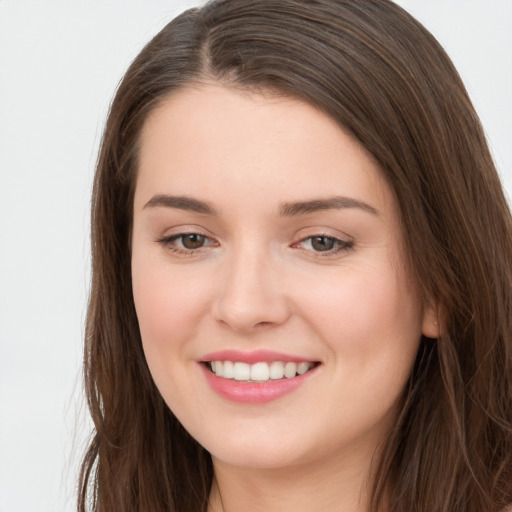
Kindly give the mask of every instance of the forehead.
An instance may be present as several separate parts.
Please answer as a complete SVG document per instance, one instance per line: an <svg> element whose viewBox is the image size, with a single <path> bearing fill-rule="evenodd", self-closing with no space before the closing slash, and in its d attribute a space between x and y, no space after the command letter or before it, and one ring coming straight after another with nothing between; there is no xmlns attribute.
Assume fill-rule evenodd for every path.
<svg viewBox="0 0 512 512"><path fill-rule="evenodd" d="M309 196L326 196L349 193L357 199L371 199L388 208L391 194L376 163L358 142L347 134L335 121L311 105L299 100L272 94L252 94L210 84L180 90L166 98L151 114L145 122L140 138L139 173L136 191L136 203L142 196L147 197L158 188L160 193L200 194L220 197L233 185L240 196L245 195L246 206L260 193L269 200L277 194L283 196L282 200L299 200Z"/></svg>

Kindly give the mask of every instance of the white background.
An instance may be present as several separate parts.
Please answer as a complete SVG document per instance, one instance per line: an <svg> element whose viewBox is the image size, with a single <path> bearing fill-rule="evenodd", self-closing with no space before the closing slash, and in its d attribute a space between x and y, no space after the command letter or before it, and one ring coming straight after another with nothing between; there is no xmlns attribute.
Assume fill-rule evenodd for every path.
<svg viewBox="0 0 512 512"><path fill-rule="evenodd" d="M89 274L88 205L96 153L108 105L124 70L142 47L165 23L185 8L201 2L190 0L0 0L0 512L69 512L73 511L77 468L89 427L81 396L80 363ZM512 193L512 0L400 0L403 5L436 35L458 67L482 120L507 190Z"/></svg>

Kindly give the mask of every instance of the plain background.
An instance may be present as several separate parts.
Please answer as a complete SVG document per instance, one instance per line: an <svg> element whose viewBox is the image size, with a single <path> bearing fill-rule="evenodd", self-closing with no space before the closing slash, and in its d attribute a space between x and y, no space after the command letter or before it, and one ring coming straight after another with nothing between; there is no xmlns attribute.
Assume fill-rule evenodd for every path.
<svg viewBox="0 0 512 512"><path fill-rule="evenodd" d="M81 393L80 361L89 276L88 212L90 191L97 150L109 102L126 67L145 43L182 9L201 3L193 0L0 0L0 512L72 512L74 505L77 468L90 428ZM512 0L400 0L401 4L427 26L443 45L461 73L483 123L507 191L512 191Z"/></svg>

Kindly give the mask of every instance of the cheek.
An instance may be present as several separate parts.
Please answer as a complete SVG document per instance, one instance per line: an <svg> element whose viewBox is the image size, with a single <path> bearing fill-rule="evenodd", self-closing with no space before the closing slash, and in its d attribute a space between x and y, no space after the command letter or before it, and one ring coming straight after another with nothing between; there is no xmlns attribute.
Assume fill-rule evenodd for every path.
<svg viewBox="0 0 512 512"><path fill-rule="evenodd" d="M143 345L150 364L152 356L168 352L184 351L187 347L185 342L192 338L200 327L201 321L206 305L206 288L208 283L204 280L195 279L191 284L190 276L179 268L169 266L164 263L141 257L135 253L132 260L132 278L134 299Z"/></svg>
<svg viewBox="0 0 512 512"><path fill-rule="evenodd" d="M414 358L421 335L421 305L407 285L404 277L388 265L384 266L368 264L357 268L346 268L338 275L331 276L323 282L319 281L309 283L304 299L302 308L330 348L343 361L350 361L354 369L359 370L363 367L376 366L380 364L396 364L404 358L408 361Z"/></svg>
<svg viewBox="0 0 512 512"><path fill-rule="evenodd" d="M346 269L338 280L332 277L324 282L309 283L308 295L304 294L303 314L308 316L310 325L314 325L315 333L324 343L330 352L329 361L333 363L326 367L331 389L337 390L331 394L325 393L316 399L317 407L331 411L336 420L325 427L334 438L341 424L344 431L355 437L374 425L387 424L395 414L395 407L410 374L416 355L421 335L421 306L403 280L395 271L366 264L363 272L360 268Z"/></svg>
<svg viewBox="0 0 512 512"><path fill-rule="evenodd" d="M132 277L134 301L146 360L153 379L164 400L177 416L187 423L191 412L188 398L198 393L196 380L190 380L190 375L197 371L195 359L199 355L194 352L194 344L190 341L195 339L202 326L204 319L206 288L208 284L207 280L191 280L188 274L176 266L172 268L157 258L144 258L134 253L132 261Z"/></svg>

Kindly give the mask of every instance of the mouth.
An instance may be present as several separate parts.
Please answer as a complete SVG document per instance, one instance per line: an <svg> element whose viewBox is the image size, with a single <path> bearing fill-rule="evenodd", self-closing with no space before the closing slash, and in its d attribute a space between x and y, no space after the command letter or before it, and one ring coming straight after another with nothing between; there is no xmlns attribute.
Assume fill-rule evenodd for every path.
<svg viewBox="0 0 512 512"><path fill-rule="evenodd" d="M221 360L203 361L207 369L218 377L224 379L250 383L262 383L270 381L277 381L291 379L306 374L321 363L314 361L303 361L299 362L285 361L259 362L252 364L239 361Z"/></svg>

